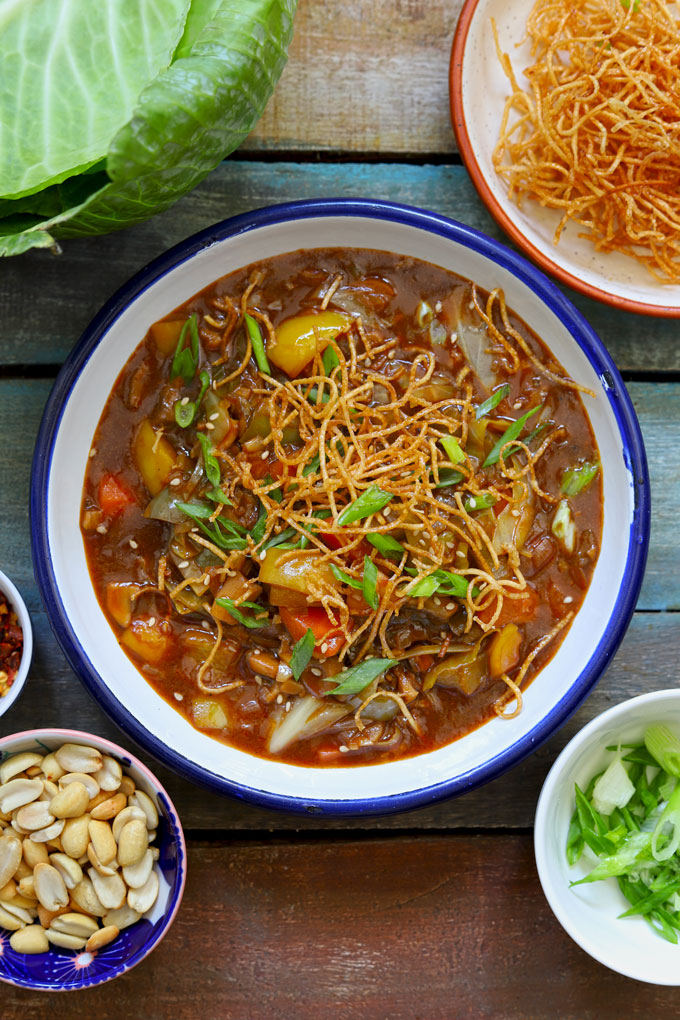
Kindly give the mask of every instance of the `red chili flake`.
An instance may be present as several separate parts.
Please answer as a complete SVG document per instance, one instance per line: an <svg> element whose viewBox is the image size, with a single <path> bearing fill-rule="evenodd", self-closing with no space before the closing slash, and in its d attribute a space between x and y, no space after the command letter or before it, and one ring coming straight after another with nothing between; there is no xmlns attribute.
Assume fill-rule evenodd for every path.
<svg viewBox="0 0 680 1020"><path fill-rule="evenodd" d="M14 681L21 662L23 650L23 634L15 612L2 593L0 593L0 698L8 692Z"/></svg>

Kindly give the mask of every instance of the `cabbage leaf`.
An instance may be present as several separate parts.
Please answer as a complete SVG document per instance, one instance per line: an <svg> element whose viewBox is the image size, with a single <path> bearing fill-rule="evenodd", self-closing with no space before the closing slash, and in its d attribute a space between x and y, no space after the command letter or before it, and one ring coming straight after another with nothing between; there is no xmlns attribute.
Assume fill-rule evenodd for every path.
<svg viewBox="0 0 680 1020"><path fill-rule="evenodd" d="M167 207L190 190L243 141L255 125L283 69L292 32L295 0L192 0L190 6L177 0L135 0L134 9L172 7L176 13L170 62L139 88L132 110L107 141L102 151L96 151L90 131L71 160L76 175L62 177L68 160L56 161L56 155L44 169L42 189L26 194L35 181L24 166L23 176L12 176L11 191L0 162L0 255L20 254L32 247L57 247L56 239L108 232L142 221ZM46 69L42 87L43 96L64 88L56 68ZM54 7L92 11L90 0L51 0ZM97 119L98 105L88 107L88 124ZM98 138L103 138L105 120L110 130L112 118L104 118ZM42 0L30 0L29 7L38 11ZM112 48L123 35L122 30L112 36ZM16 0L0 5L0 23L5 9ZM123 16L126 0L115 0ZM50 119L50 131L57 132Z"/></svg>

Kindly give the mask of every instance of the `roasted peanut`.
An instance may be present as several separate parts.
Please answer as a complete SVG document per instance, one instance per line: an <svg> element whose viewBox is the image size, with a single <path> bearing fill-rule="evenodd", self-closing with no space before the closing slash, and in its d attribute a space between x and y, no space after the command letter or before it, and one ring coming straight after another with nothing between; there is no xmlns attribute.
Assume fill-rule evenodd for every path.
<svg viewBox="0 0 680 1020"><path fill-rule="evenodd" d="M25 954L37 954L49 951L49 942L46 933L40 925L35 924L25 926L11 935L9 941L12 948L15 952Z"/></svg>
<svg viewBox="0 0 680 1020"><path fill-rule="evenodd" d="M69 896L63 879L58 870L49 864L37 864L34 870L34 882L36 894L41 904L49 911L55 911L69 903Z"/></svg>
<svg viewBox="0 0 680 1020"><path fill-rule="evenodd" d="M103 764L102 755L95 748L85 745L66 743L54 753L60 766L67 772L75 773L80 772L90 774L95 773L101 769Z"/></svg>
<svg viewBox="0 0 680 1020"><path fill-rule="evenodd" d="M119 928L114 925L109 925L100 929L93 934L89 938L85 947L87 952L93 953L107 945L115 939L120 932Z"/></svg>

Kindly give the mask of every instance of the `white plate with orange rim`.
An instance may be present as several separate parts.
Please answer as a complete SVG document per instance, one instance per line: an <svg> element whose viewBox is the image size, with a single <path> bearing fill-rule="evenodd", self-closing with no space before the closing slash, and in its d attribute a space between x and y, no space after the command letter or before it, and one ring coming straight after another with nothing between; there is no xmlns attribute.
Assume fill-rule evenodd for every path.
<svg viewBox="0 0 680 1020"><path fill-rule="evenodd" d="M497 142L505 101L510 92L510 86L497 57L492 28L492 18L496 23L501 50L508 54L520 85L527 81L521 72L531 63L530 44L525 38L526 22L535 0L467 0L462 10L453 40L449 77L451 117L460 153L481 198L498 223L521 249L547 272L582 293L623 310L662 317L680 318L680 284L661 284L632 257L613 252L599 252L591 241L580 235L584 228L573 222L567 224L558 243L554 243L554 234L561 217L560 211L542 207L537 201L525 200L521 208L508 197L506 184L495 171L492 156Z"/></svg>

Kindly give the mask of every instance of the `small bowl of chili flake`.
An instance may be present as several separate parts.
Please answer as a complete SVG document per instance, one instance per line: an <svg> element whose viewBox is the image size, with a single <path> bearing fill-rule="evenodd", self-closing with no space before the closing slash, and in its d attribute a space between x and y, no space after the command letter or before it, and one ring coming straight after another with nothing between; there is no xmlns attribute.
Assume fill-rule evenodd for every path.
<svg viewBox="0 0 680 1020"><path fill-rule="evenodd" d="M32 656L32 629L29 614L21 595L10 579L0 570L0 715L7 711L18 697L27 677Z"/></svg>

